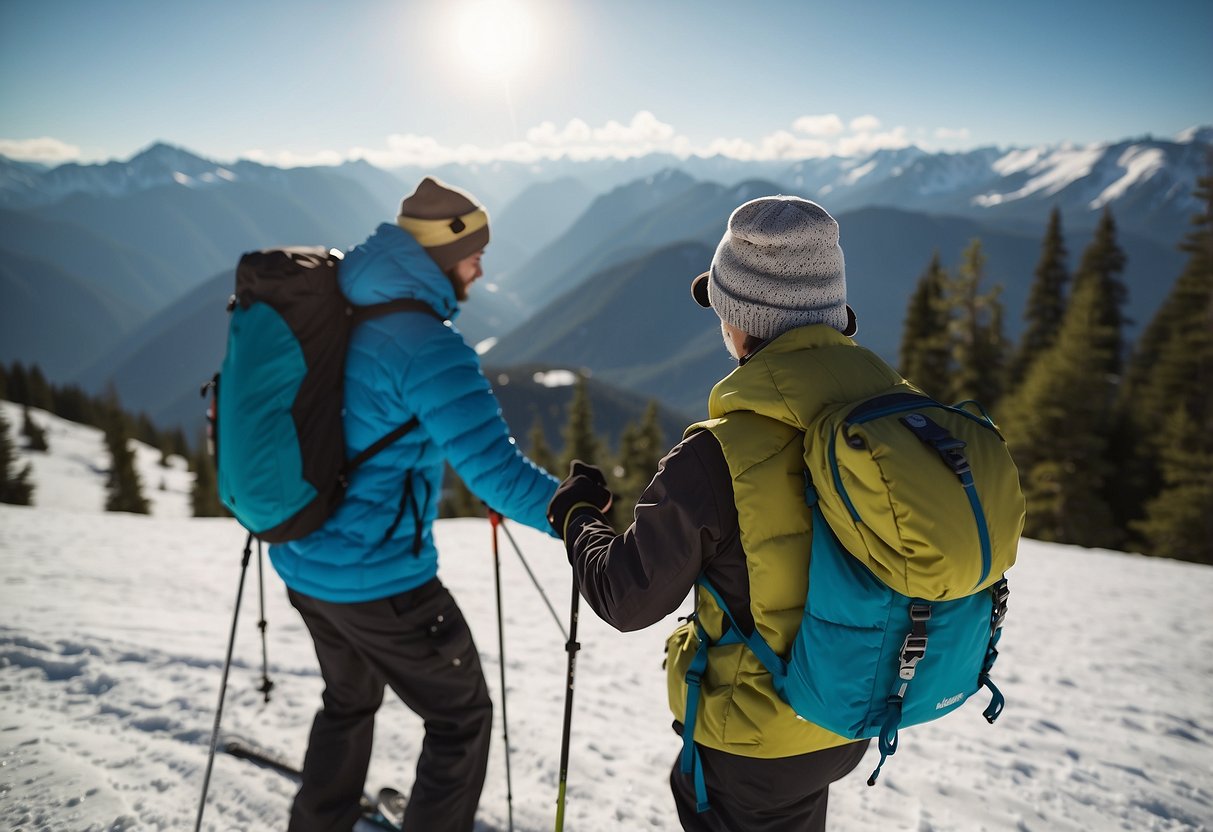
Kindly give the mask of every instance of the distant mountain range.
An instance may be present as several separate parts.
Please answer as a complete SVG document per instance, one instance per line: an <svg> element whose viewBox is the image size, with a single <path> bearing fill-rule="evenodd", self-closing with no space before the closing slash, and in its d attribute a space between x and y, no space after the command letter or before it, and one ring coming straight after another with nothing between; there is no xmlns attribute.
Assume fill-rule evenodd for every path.
<svg viewBox="0 0 1213 832"><path fill-rule="evenodd" d="M974 236L986 246L988 279L1004 283L1008 330L1016 334L1049 209L1061 208L1073 267L1103 207L1112 209L1128 259L1129 316L1144 324L1177 275L1183 260L1175 248L1196 209L1194 182L1212 168L1213 129L1204 126L1167 141L1150 137L1079 147L1066 145L932 154L913 147L851 158L748 162L723 157L682 159L657 154L625 160L551 161L385 171L360 161L333 167L283 169L246 161L224 164L160 143L123 162L49 167L0 159L0 360L39 362L54 381L77 380L97 390L109 383L159 420L193 419L197 411L194 386L216 366L223 350L223 301L231 287L231 269L242 251L285 244L353 245L396 212L399 199L427 172L469 189L485 201L493 218L493 237L485 261L489 274L458 321L470 343L498 339L484 359L490 364L586 367L599 380L662 400L677 411L697 416L711 383L730 369L712 315L689 304L686 283L707 264L733 207L765 193L794 193L819 200L840 219L852 302L860 312L862 342L894 358L907 296L934 249L951 265Z"/></svg>
<svg viewBox="0 0 1213 832"><path fill-rule="evenodd" d="M705 417L709 387L734 367L725 353L715 316L694 304L689 295L689 280L707 267L719 236L719 225L707 224L698 231L698 239L662 244L660 232L649 238L655 248L567 284L567 289L491 347L484 359L502 363L547 362L587 368L607 381L657 398L692 416ZM986 286L1002 283L1007 335L1017 338L1044 231L1044 223L1031 234L952 217L926 215L886 208L866 208L838 215L846 261L849 303L858 311L859 341L895 364L908 297L937 249L946 268L957 265L968 242L980 237L986 257ZM1128 315L1133 321L1129 336L1153 314L1182 268L1183 255L1138 235L1121 233L1118 239L1127 256ZM1090 237L1081 231L1066 234L1070 268L1075 267ZM725 219L731 197L740 196L721 189L716 205ZM635 221L639 227L647 226L643 216Z"/></svg>

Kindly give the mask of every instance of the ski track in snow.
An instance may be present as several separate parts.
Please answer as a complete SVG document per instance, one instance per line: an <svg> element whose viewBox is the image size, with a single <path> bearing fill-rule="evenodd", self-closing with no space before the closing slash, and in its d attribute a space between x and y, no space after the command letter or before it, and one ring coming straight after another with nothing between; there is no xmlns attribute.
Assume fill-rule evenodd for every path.
<svg viewBox="0 0 1213 832"><path fill-rule="evenodd" d="M37 507L0 507L0 828L18 830L172 830L193 828L239 576L243 533L233 521L187 518L189 474L178 464L162 470L155 450L140 448L139 464L153 500L153 517L101 513L105 460L99 432L35 413L50 429L51 453L33 454ZM830 829L863 830L1201 830L1213 828L1213 649L1208 600L1213 594L1213 568L1025 540L1011 579L1011 605L995 677L1007 698L1007 709L993 728L980 717L984 696L946 720L907 730L874 789L863 783L878 757L873 748L855 772L830 790ZM568 830L677 830L666 778L681 743L671 730L662 663L664 640L677 616L641 633L618 634L582 604L566 817ZM514 825L519 830L550 830L554 820L566 661L563 638L504 535L501 544ZM265 596L272 698L262 701L256 552L246 582L222 726L299 762L322 687L308 636L266 559ZM441 575L462 606L474 633L496 707L494 745L476 829L505 830L507 818L497 631L489 525L479 519L438 523ZM296 784L284 776L220 754L215 763L203 828L217 832L283 829ZM422 735L420 721L389 695L379 716L368 790L391 784L408 791ZM569 569L560 543L527 528L509 527L561 618L568 615ZM5 416L19 426L20 409L4 402Z"/></svg>

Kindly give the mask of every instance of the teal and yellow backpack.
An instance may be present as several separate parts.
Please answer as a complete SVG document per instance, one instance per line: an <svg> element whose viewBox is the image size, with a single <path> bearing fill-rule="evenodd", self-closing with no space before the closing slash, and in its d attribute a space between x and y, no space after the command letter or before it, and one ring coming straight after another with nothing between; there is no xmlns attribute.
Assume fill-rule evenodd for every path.
<svg viewBox="0 0 1213 832"><path fill-rule="evenodd" d="M743 641L771 673L775 690L802 718L850 739L877 738L882 759L868 781L872 786L887 757L897 749L899 728L933 720L952 712L984 686L993 696L983 715L992 723L1002 710L1004 699L990 678L1008 600L1006 572L1014 563L1026 512L1018 474L1002 435L978 404L947 406L902 385L888 393L831 410L813 423L804 436L805 500L812 507L813 531L807 595L802 622L787 656L776 655L756 630L747 636L736 624L717 591L701 576L700 580L732 623L721 642ZM688 723L695 714L688 701Z"/></svg>

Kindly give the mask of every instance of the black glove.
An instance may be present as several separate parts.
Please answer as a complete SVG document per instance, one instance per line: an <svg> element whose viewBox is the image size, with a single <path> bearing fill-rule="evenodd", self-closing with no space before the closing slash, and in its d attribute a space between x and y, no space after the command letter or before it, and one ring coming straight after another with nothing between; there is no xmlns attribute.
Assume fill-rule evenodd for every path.
<svg viewBox="0 0 1213 832"><path fill-rule="evenodd" d="M612 495L606 486L606 479L601 469L574 459L570 465L570 475L558 487L547 508L547 520L558 536L563 537L569 514L577 504L588 504L604 514L609 508L612 501Z"/></svg>

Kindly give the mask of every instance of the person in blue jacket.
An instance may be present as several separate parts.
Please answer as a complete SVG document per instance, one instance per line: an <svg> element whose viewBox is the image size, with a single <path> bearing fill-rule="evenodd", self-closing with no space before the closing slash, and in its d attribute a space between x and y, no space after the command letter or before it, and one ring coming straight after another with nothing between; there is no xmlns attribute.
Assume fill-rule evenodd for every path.
<svg viewBox="0 0 1213 832"><path fill-rule="evenodd" d="M372 746L374 719L386 686L425 721L425 735L404 819L406 830L472 830L487 767L493 710L473 638L457 604L440 580L432 527L438 508L445 462L450 464L473 493L495 510L519 522L550 533L545 511L558 482L518 451L474 351L451 323L481 272L481 258L489 237L488 213L470 195L427 176L404 201L395 224L385 223L346 256L340 268L341 289L355 306L407 298L423 301L438 314L405 310L359 323L352 334L345 366L344 427L348 457L416 416L419 426L355 470L341 505L322 527L303 539L270 547L270 558L312 637L325 686L322 709L315 716L289 830L349 830L357 820Z"/></svg>

